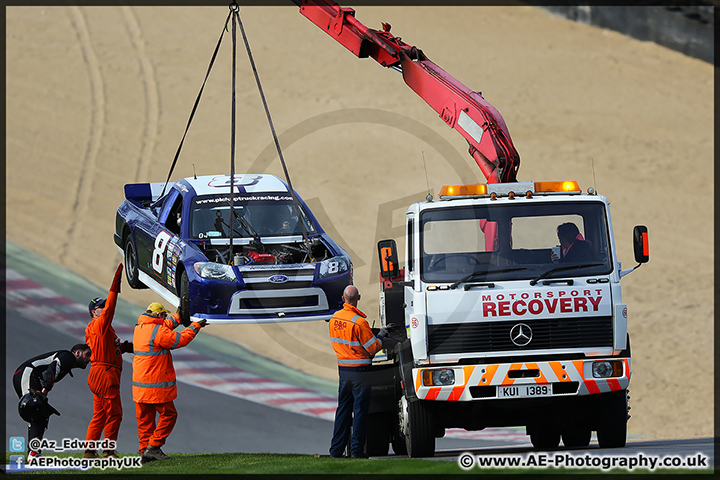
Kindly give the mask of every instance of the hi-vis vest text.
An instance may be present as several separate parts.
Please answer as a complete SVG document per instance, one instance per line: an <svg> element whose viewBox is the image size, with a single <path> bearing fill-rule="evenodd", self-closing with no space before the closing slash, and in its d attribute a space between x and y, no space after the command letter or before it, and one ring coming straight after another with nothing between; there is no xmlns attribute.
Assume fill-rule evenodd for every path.
<svg viewBox="0 0 720 480"><path fill-rule="evenodd" d="M343 310L336 312L329 322L329 328L332 345L336 353L339 366L348 367L355 367L370 366L372 357L382 348L382 344L374 335L364 315L357 309L351 305L345 304Z"/></svg>
<svg viewBox="0 0 720 480"><path fill-rule="evenodd" d="M179 315L164 319L147 315L141 315L134 330L133 343L134 348L133 371L133 401L141 403L165 403L177 398L176 378L170 350L185 346L191 342L201 327L197 323L193 323L179 334L171 329L179 325Z"/></svg>

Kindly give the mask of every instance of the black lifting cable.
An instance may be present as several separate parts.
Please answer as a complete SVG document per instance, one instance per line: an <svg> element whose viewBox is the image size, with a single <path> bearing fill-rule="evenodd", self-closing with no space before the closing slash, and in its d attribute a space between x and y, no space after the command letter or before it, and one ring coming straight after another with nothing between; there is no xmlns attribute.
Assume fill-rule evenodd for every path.
<svg viewBox="0 0 720 480"><path fill-rule="evenodd" d="M238 4L234 2L229 7L230 11L230 15L233 15L232 32L232 76L231 113L231 141L230 146L231 150L230 159L230 217L229 240L229 258L228 263L234 264L233 249L233 226L235 212L234 207L234 187L235 165L235 153L236 141L235 137L236 131L236 60L237 56L236 41L236 24L234 17L239 10Z"/></svg>
<svg viewBox="0 0 720 480"><path fill-rule="evenodd" d="M273 138L281 163L294 205L298 216L298 220L301 226L304 244L310 257L314 262L309 239L302 215L290 178L279 142L263 90L245 31L239 15L239 8L235 2L230 7L233 17L240 27L248 56L256 82L269 124ZM233 44L235 44L235 30L233 25ZM233 11L233 6L237 7ZM233 111L233 120L234 118L234 109ZM234 92L234 84L233 86L233 94Z"/></svg>
<svg viewBox="0 0 720 480"><path fill-rule="evenodd" d="M225 31L227 31L227 26L232 14L232 8L225 21L223 29L213 54L205 77L195 102L180 143L177 150L161 194L159 198L162 199L180 154L182 147L195 113L198 106L206 83L218 53Z"/></svg>

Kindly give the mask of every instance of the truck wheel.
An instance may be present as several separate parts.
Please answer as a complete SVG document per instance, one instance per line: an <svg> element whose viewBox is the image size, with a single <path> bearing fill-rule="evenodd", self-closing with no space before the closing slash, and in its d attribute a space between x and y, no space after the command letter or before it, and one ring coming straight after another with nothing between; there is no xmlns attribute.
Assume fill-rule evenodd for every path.
<svg viewBox="0 0 720 480"><path fill-rule="evenodd" d="M560 431L557 429L547 425L539 426L528 429L532 445L537 449L542 450L551 450L557 448L560 442Z"/></svg>
<svg viewBox="0 0 720 480"><path fill-rule="evenodd" d="M433 420L431 413L423 404L422 401L406 402L407 422L407 431L405 431L405 438L407 453L410 458L426 457L430 457L434 456L435 450L435 440Z"/></svg>
<svg viewBox="0 0 720 480"><path fill-rule="evenodd" d="M573 448L582 447L587 447L590 442L592 432L590 428L585 426L568 426L562 430L562 441L565 447Z"/></svg>
<svg viewBox="0 0 720 480"><path fill-rule="evenodd" d="M390 426L388 415L381 413L370 413L367 419L367 431L365 451L368 456L388 456L390 440Z"/></svg>
<svg viewBox="0 0 720 480"><path fill-rule="evenodd" d="M393 453L396 455L400 455L402 456L407 455L407 447L405 442L405 438L401 435L399 417L396 415L394 415L392 425L390 442L391 442Z"/></svg>
<svg viewBox="0 0 720 480"><path fill-rule="evenodd" d="M617 448L624 447L626 443L627 431L628 410L627 391L623 390L607 394L606 402L602 405L602 410L600 426L597 430L597 439L600 448Z"/></svg>
<svg viewBox="0 0 720 480"><path fill-rule="evenodd" d="M132 236L129 234L126 239L125 243L124 254L125 268L126 278L131 288L136 289L145 289L149 288L139 280L139 271L138 267L139 263L136 248L132 239Z"/></svg>
<svg viewBox="0 0 720 480"><path fill-rule="evenodd" d="M179 313L182 324L187 327L191 324L190 315L190 307L189 284L187 274L184 270L181 275L180 288L180 298Z"/></svg>

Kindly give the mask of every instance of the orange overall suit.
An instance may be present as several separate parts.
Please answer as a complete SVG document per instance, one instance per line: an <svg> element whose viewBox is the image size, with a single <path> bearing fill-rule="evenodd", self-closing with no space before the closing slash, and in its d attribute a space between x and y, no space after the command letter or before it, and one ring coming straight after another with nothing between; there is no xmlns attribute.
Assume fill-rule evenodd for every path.
<svg viewBox="0 0 720 480"><path fill-rule="evenodd" d="M136 403L136 413L138 425L139 453L143 453L149 446L158 447L163 445L173 429L177 419L177 412L173 401L177 396L176 377L170 350L186 346L194 339L202 324L194 322L180 333L172 331L180 324L180 316L176 314L164 319L162 315L169 313L159 304L155 302L148 306L147 313L140 316L134 332L133 341L134 348L133 371L133 399ZM156 413L160 416L156 426Z"/></svg>
<svg viewBox="0 0 720 480"><path fill-rule="evenodd" d="M107 299L98 298L91 302L90 308L103 308L100 316L93 318L84 331L86 335L85 342L92 349L91 366L88 377L88 385L93 394L93 415L88 427L86 436L86 440L100 440L104 429L106 439L117 440L119 430L122 419L122 409L120 391L120 383L122 368L122 352L132 352L132 345L128 342L121 343L112 326L120 285L122 269L122 263L117 269Z"/></svg>

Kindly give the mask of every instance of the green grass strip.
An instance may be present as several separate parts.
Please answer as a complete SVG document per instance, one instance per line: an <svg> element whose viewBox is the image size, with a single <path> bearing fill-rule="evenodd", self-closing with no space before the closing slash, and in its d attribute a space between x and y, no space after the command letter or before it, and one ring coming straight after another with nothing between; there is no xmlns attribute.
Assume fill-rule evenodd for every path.
<svg viewBox="0 0 720 480"><path fill-rule="evenodd" d="M344 475L367 474L412 474L416 475L461 474L555 474L595 474L600 473L619 474L635 473L640 474L655 473L680 475L689 474L713 474L713 469L660 469L650 472L646 469L635 469L631 471L616 469L606 471L590 469L528 468L473 468L464 471L455 460L393 458L371 459L336 459L324 456L289 454L237 453L205 454L172 454L170 460L149 462L140 468L115 469L111 468L82 471L76 470L40 470L8 473L39 475L78 474L129 475L138 474L183 474L188 475L233 474L313 475L322 474ZM81 454L55 454L51 456L80 458ZM120 455L121 459L132 455ZM9 453L5 462L9 462Z"/></svg>

